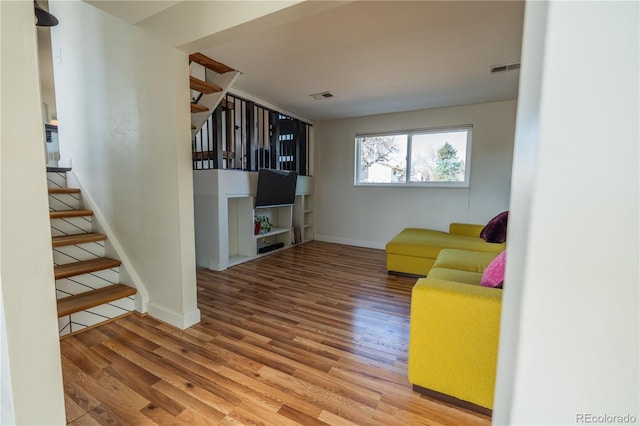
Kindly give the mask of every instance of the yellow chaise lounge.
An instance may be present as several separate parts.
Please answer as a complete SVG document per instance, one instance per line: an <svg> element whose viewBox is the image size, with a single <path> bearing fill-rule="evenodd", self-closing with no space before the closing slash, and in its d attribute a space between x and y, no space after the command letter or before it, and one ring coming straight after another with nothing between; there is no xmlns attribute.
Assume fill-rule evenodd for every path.
<svg viewBox="0 0 640 426"><path fill-rule="evenodd" d="M485 225L455 223L451 223L449 227L449 233L430 229L406 228L386 244L387 264L387 270L391 273L399 273L420 276L426 276L433 265L441 249L447 248L487 252L498 254L505 248L505 244L489 243L478 237Z"/></svg>

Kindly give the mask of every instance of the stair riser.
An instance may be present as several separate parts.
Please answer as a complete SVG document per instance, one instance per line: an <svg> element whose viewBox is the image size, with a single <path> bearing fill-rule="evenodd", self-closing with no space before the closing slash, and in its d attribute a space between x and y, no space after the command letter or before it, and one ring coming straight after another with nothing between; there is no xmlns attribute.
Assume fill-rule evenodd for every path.
<svg viewBox="0 0 640 426"><path fill-rule="evenodd" d="M92 232L92 225L91 216L84 216L80 217L73 217L61 219L51 219L51 232L52 236L69 235Z"/></svg>
<svg viewBox="0 0 640 426"><path fill-rule="evenodd" d="M111 269L103 270L85 274L59 279L55 281L56 291L56 297L61 298L82 293L88 291L105 287L112 284L117 284L119 281L119 268L113 268Z"/></svg>
<svg viewBox="0 0 640 426"><path fill-rule="evenodd" d="M47 186L50 188L66 188L67 184L66 173L52 172L47 172Z"/></svg>
<svg viewBox="0 0 640 426"><path fill-rule="evenodd" d="M79 193L75 193L71 194L49 194L49 211L60 211L75 210L80 209L81 205Z"/></svg>
<svg viewBox="0 0 640 426"><path fill-rule="evenodd" d="M99 324L108 320L128 313L134 311L134 296L120 299L79 312L58 318L59 335L62 336L79 331L85 328Z"/></svg>
<svg viewBox="0 0 640 426"><path fill-rule="evenodd" d="M53 249L53 257L54 265L61 265L86 260L105 257L105 250L104 241L100 241L98 242L86 243L75 245L57 247Z"/></svg>

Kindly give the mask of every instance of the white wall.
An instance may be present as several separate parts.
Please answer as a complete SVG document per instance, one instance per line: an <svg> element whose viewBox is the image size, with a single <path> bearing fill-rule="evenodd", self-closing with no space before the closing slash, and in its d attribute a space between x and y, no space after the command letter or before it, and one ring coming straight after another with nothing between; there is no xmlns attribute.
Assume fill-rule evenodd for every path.
<svg viewBox="0 0 640 426"><path fill-rule="evenodd" d="M150 314L179 327L186 327L200 320L196 300L195 261L191 164L188 70L188 59L186 55L161 44L146 32L82 2L50 2L51 11L61 22L52 32L61 153L61 165L71 162L74 171L101 213L123 250L120 254L134 270L127 275L139 276L149 295L148 309Z"/></svg>
<svg viewBox="0 0 640 426"><path fill-rule="evenodd" d="M529 2L526 11L522 74L513 179L509 240L509 258L506 272L494 424L574 424L587 423L581 415L635 416L634 424L640 423L639 340L640 325L639 308L639 145L640 134L639 61L640 45L638 2ZM622 424L604 417L598 424Z"/></svg>
<svg viewBox="0 0 640 426"><path fill-rule="evenodd" d="M43 121L48 123L53 119L57 118L54 83L51 44L50 31L49 27L37 27L38 53L38 57L40 80L42 107L47 110L43 112Z"/></svg>
<svg viewBox="0 0 640 426"><path fill-rule="evenodd" d="M46 183L43 125L41 117L36 38L32 2L2 2L0 4L1 76L0 199L0 286L2 307L0 317L0 327L4 329L0 364L1 368L2 413L0 417L1 424L65 424L63 392L54 282Z"/></svg>
<svg viewBox="0 0 640 426"><path fill-rule="evenodd" d="M496 214L508 208L516 108L516 101L501 102L389 114L319 122L314 128L315 146L316 203L316 239L321 240L383 249L386 242L407 226L446 230L450 222L484 223ZM382 132L428 128L465 124L473 124L470 188L416 188L354 187L355 135L359 133Z"/></svg>

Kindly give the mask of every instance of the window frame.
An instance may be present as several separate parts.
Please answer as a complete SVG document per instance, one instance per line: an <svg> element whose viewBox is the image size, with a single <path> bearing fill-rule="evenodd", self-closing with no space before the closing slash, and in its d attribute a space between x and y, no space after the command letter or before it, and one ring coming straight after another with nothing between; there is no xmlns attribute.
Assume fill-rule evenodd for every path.
<svg viewBox="0 0 640 426"><path fill-rule="evenodd" d="M470 188L471 164L471 156L473 125L469 124L458 125L418 129L378 132L356 133L354 138L355 148L354 175L354 186L359 187L417 187L456 188ZM426 181L414 182L410 181L411 173L412 147L413 137L417 135L436 133L444 133L452 131L466 131L467 135L465 156L464 160L465 168L463 181L456 182L446 181ZM405 182L360 182L361 145L359 139L368 137L387 136L390 135L407 135L406 150Z"/></svg>

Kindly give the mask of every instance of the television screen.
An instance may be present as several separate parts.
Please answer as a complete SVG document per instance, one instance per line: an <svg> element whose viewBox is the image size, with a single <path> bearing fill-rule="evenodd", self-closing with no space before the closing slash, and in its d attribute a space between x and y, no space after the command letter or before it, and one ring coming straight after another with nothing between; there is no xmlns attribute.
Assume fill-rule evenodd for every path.
<svg viewBox="0 0 640 426"><path fill-rule="evenodd" d="M295 194L297 179L297 172L293 171L285 171L269 169L259 169L255 207L266 207L284 205L290 205L295 203Z"/></svg>

